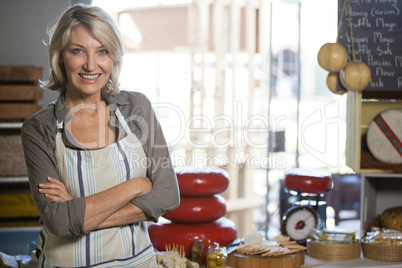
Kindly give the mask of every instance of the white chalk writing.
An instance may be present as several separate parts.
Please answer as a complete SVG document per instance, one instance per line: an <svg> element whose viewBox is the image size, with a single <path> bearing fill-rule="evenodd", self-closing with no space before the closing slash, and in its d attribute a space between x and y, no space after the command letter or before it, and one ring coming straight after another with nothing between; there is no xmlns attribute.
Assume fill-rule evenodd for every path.
<svg viewBox="0 0 402 268"><path fill-rule="evenodd" d="M375 59L373 55L370 55L367 57L368 61L368 66L381 67L391 67L392 65L393 64L389 61L380 59L378 60Z"/></svg>
<svg viewBox="0 0 402 268"><path fill-rule="evenodd" d="M373 37L373 39L374 43L378 43L377 42L389 45L392 43L394 43L394 39L392 38L387 38L382 36L384 35L380 32L374 32Z"/></svg>
<svg viewBox="0 0 402 268"><path fill-rule="evenodd" d="M385 87L381 77L380 78L379 76L378 81L373 81L373 79L370 81L369 86L372 87L379 88L383 88Z"/></svg>
<svg viewBox="0 0 402 268"><path fill-rule="evenodd" d="M389 71L385 70L381 67L378 67L374 70L376 71L376 75L379 76L383 76L394 77L395 75L395 71Z"/></svg>
<svg viewBox="0 0 402 268"><path fill-rule="evenodd" d="M395 56L395 66L398 67L402 67L402 56Z"/></svg>
<svg viewBox="0 0 402 268"><path fill-rule="evenodd" d="M388 29L386 30L391 31L396 27L397 27L396 23L393 23L385 22L384 18L376 18L376 27L382 28L384 29Z"/></svg>

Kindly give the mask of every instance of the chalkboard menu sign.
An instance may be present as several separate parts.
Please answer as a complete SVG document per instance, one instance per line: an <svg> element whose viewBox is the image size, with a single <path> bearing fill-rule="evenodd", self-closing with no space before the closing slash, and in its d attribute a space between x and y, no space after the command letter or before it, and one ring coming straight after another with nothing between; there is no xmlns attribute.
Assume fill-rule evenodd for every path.
<svg viewBox="0 0 402 268"><path fill-rule="evenodd" d="M363 62L368 65L371 71L371 80L368 86L363 92L363 97L374 98L402 98L402 0L350 0L350 10L347 4L342 17L342 8L345 0L338 0L338 22L341 26L339 30L338 40L346 49L349 56L349 60L353 60L352 37L356 60ZM349 15L352 26L352 34L350 30Z"/></svg>

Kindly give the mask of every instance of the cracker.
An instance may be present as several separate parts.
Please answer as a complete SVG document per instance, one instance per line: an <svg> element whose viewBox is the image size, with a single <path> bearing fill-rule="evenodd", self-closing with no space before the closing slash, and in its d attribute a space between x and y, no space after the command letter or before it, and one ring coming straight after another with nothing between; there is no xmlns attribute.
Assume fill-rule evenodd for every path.
<svg viewBox="0 0 402 268"><path fill-rule="evenodd" d="M252 255L260 255L264 257L270 256L274 257L275 256L279 256L286 255L299 252L302 251L306 249L307 248L296 243L296 241L286 241L288 242L283 242L279 245L265 245L257 242L247 245L241 246L236 249L236 251L243 254Z"/></svg>
<svg viewBox="0 0 402 268"><path fill-rule="evenodd" d="M290 237L282 235L277 235L274 239L275 241L280 243L281 242L286 242L290 241Z"/></svg>

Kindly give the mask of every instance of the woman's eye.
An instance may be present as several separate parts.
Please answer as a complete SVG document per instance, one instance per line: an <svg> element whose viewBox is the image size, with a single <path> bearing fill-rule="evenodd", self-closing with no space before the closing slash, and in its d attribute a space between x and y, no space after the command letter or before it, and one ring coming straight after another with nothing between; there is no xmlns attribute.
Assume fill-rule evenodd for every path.
<svg viewBox="0 0 402 268"><path fill-rule="evenodd" d="M108 54L109 53L107 49L102 49L98 51L99 54L104 55Z"/></svg>
<svg viewBox="0 0 402 268"><path fill-rule="evenodd" d="M82 49L74 48L76 49L72 49L71 52L74 54L78 54L83 53L83 50Z"/></svg>

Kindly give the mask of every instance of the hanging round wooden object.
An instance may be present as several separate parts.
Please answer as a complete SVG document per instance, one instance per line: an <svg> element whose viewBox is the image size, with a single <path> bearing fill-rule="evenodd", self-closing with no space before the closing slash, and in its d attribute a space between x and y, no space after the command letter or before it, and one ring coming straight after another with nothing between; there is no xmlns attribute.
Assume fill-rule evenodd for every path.
<svg viewBox="0 0 402 268"><path fill-rule="evenodd" d="M326 82L327 86L330 90L332 92L335 94L340 95L342 95L346 93L346 90L338 90L338 73L329 72L329 73L327 76Z"/></svg>
<svg viewBox="0 0 402 268"><path fill-rule="evenodd" d="M338 73L339 72L346 66L348 58L347 52L344 46L339 43L325 43L320 49L317 55L317 59L320 66L324 69L330 72Z"/></svg>
<svg viewBox="0 0 402 268"><path fill-rule="evenodd" d="M348 63L344 69L340 73L340 78L343 86L347 89L352 91L356 91L360 92L366 89L371 79L371 71L369 67L363 62L354 61Z"/></svg>

